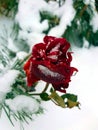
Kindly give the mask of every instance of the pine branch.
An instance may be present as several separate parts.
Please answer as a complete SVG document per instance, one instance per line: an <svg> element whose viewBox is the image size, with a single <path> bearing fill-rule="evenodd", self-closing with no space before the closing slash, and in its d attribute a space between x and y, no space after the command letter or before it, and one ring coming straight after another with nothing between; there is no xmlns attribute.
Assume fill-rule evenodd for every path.
<svg viewBox="0 0 98 130"><path fill-rule="evenodd" d="M18 1L16 0L10 0L12 1L8 0L0 0L0 13L6 16L15 16L16 13L18 8Z"/></svg>

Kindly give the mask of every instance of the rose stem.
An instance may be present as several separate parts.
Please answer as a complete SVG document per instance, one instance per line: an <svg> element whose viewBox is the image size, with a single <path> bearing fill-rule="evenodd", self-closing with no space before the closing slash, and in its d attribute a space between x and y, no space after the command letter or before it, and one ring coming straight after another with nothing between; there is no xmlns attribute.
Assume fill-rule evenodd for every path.
<svg viewBox="0 0 98 130"><path fill-rule="evenodd" d="M49 83L46 83L45 87L41 93L47 92L45 91L48 89Z"/></svg>

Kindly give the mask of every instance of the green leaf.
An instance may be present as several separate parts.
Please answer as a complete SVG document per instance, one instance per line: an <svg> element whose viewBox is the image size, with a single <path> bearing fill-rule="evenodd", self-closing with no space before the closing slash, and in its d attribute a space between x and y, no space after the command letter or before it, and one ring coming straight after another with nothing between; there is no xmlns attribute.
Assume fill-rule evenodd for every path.
<svg viewBox="0 0 98 130"><path fill-rule="evenodd" d="M54 90L51 86L50 92L52 93Z"/></svg>
<svg viewBox="0 0 98 130"><path fill-rule="evenodd" d="M49 95L46 93L41 93L40 96L42 100L46 101L50 100Z"/></svg>
<svg viewBox="0 0 98 130"><path fill-rule="evenodd" d="M61 96L64 100L66 98L74 102L78 101L77 100L77 96L73 94L67 93Z"/></svg>
<svg viewBox="0 0 98 130"><path fill-rule="evenodd" d="M80 104L77 100L77 96L73 94L67 93L61 96L63 99L63 100L66 99L68 100L64 103L66 104L68 108L72 108L76 106L77 107L79 108L79 104Z"/></svg>

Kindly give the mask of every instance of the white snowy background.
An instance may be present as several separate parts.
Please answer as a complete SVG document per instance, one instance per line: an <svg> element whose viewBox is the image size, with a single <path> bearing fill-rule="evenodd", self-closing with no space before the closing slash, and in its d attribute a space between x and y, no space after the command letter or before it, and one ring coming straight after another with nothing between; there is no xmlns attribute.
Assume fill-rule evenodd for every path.
<svg viewBox="0 0 98 130"><path fill-rule="evenodd" d="M45 109L45 110L44 114L40 115L33 120L29 125L25 124L24 125L25 130L98 130L98 47L92 47L88 49L87 47L88 45L87 41L84 38L84 47L80 49L75 47L72 47L73 55L73 59L72 66L75 66L79 71L76 75L72 77L72 83L71 81L70 86L67 91L67 92L71 92L77 95L78 95L78 99L81 103L80 107L81 109L76 108L70 109L64 109L56 106L51 102L45 102L42 104ZM26 40L31 48L32 44L32 43L36 43L41 41L44 35L42 31L48 28L48 21L46 20L41 23L40 22L40 18L39 11L42 10L47 10L57 15L61 18L60 24L57 26L51 29L48 35L52 35L58 37L62 35L67 26L71 24L72 19L74 18L75 12L75 11L72 6L72 0L66 0L65 4L59 9L57 4L54 2L47 4L44 0L40 0L40 4L38 0L20 0L19 5L18 13L17 13L15 21L19 23L22 29L20 32L19 36ZM13 127L8 120L4 112L1 114L0 123L0 130L20 130L21 124L20 122L15 122L15 126ZM98 14L96 11L92 20L91 19L91 24L95 33L98 29ZM10 20L5 18L6 17L0 17L0 29L4 25L8 27L11 27L7 25L9 24L10 26L11 22ZM94 1L86 0L83 2L89 3L89 1L92 5L92 9L93 7ZM12 42L9 40L8 46L13 49L13 48L16 49L14 48L16 47L12 46ZM1 80L0 78L0 86L4 85L2 81L4 79L3 76ZM14 80L13 76L12 75L13 79L8 80L8 84L10 84L9 82L13 82L9 80ZM31 33L28 33L28 30L31 30ZM17 75L15 72L14 76L16 77ZM8 91L9 90L5 89L4 91ZM3 88L0 89L1 91ZM6 88L6 84L5 87Z"/></svg>

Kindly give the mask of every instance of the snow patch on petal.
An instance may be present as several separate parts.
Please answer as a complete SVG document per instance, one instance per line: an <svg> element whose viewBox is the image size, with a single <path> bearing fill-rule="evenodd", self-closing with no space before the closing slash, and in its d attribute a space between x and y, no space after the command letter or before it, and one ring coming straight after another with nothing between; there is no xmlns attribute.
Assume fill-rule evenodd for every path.
<svg viewBox="0 0 98 130"><path fill-rule="evenodd" d="M54 77L52 78L57 78L58 76L58 80L60 78L61 79L62 78L63 80L64 76L56 72L54 72L50 70L46 67L41 65L38 65L39 70L44 74L44 75Z"/></svg>

